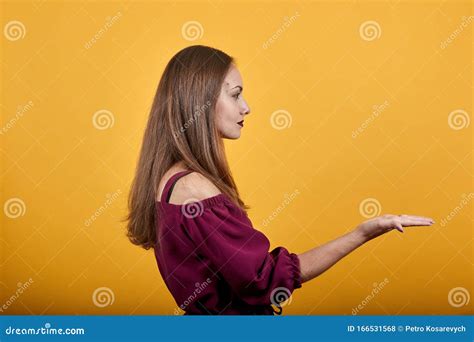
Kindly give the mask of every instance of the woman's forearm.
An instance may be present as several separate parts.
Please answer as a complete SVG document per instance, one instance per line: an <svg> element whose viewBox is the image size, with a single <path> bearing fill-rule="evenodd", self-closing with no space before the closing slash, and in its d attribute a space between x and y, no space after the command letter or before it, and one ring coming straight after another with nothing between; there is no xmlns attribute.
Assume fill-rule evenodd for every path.
<svg viewBox="0 0 474 342"><path fill-rule="evenodd" d="M376 217L363 222L356 227L353 231L323 245L319 246L299 255L302 281L305 282L314 278L324 272L345 256L366 242L390 231L396 229L402 233L404 232L403 227L418 226L430 226L435 223L432 218L420 216L406 215L397 215L388 214Z"/></svg>
<svg viewBox="0 0 474 342"><path fill-rule="evenodd" d="M298 255L300 261L300 265L303 283L316 277L327 270L345 256L366 242L367 238L356 229L336 239Z"/></svg>

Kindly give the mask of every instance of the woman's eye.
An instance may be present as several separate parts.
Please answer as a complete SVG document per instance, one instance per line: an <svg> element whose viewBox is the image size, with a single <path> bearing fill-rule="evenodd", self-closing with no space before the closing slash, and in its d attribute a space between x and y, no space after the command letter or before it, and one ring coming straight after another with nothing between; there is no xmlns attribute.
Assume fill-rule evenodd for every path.
<svg viewBox="0 0 474 342"><path fill-rule="evenodd" d="M232 96L236 99L238 99L238 98L240 95L240 93L238 93Z"/></svg>

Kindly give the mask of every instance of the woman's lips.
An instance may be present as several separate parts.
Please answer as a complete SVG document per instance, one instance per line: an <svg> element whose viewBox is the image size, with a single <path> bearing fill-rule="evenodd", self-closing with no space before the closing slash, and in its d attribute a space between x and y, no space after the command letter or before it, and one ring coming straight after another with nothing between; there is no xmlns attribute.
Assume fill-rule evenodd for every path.
<svg viewBox="0 0 474 342"><path fill-rule="evenodd" d="M241 126L242 128L244 125L243 126L244 120L241 121L237 123L237 124Z"/></svg>

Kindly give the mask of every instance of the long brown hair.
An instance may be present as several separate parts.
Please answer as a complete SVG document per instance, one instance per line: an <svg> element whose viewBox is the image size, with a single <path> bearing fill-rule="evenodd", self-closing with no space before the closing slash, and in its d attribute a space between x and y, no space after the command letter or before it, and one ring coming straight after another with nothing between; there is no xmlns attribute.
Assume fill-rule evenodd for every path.
<svg viewBox="0 0 474 342"><path fill-rule="evenodd" d="M215 122L215 109L224 79L234 59L218 49L200 45L195 45L183 49L171 58L164 71L158 86L144 134L140 155L128 199L129 212L125 219L127 223L127 236L131 242L148 250L156 244L156 232L157 212L155 204L159 184L166 171L178 161L183 162L187 169L200 173L212 182L237 205L244 210L250 209L241 199L227 162L223 140L217 129Z"/></svg>

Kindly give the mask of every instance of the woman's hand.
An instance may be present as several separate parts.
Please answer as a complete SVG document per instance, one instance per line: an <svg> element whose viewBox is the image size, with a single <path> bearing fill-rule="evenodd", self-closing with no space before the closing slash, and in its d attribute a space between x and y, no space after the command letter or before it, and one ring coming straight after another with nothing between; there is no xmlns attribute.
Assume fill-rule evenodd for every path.
<svg viewBox="0 0 474 342"><path fill-rule="evenodd" d="M346 234L336 239L298 255L300 262L300 267L302 275L302 281L306 282L320 275L331 267L342 258L366 242L391 230L396 229L403 233L403 227L410 226L428 226L433 224L434 222L431 218L408 215L383 215L366 221L362 223L353 230Z"/></svg>
<svg viewBox="0 0 474 342"><path fill-rule="evenodd" d="M364 222L348 233L336 239L298 255L299 259L303 282L308 281L320 275L331 267L342 258L366 242L391 230L396 229L403 233L403 226L428 226L433 224L434 222L431 218L408 215L383 215Z"/></svg>
<svg viewBox="0 0 474 342"><path fill-rule="evenodd" d="M396 229L403 233L404 232L403 227L412 226L429 226L433 224L434 220L430 218L426 217L407 215L392 215L388 214L386 215L380 216L366 221L357 226L356 231L364 237L367 241L379 236L391 230Z"/></svg>

